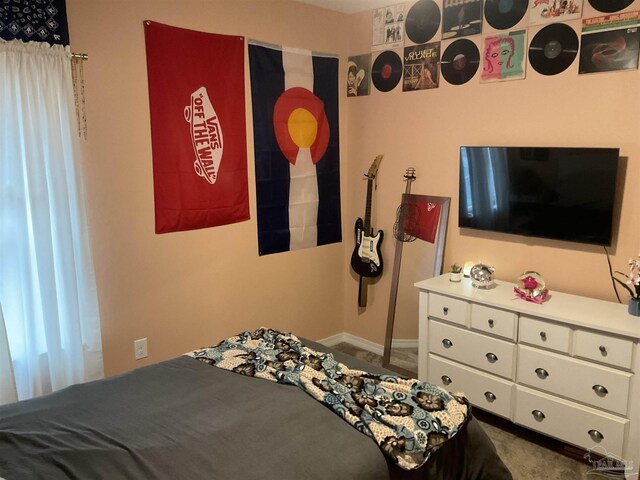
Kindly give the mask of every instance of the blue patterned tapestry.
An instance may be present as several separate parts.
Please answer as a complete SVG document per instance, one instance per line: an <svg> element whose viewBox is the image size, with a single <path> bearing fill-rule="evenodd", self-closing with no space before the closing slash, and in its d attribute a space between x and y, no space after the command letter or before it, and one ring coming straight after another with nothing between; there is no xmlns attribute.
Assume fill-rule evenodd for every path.
<svg viewBox="0 0 640 480"><path fill-rule="evenodd" d="M7 40L19 39L26 42L31 41L47 42L51 44L69 45L69 40L65 0L0 0L0 38Z"/></svg>

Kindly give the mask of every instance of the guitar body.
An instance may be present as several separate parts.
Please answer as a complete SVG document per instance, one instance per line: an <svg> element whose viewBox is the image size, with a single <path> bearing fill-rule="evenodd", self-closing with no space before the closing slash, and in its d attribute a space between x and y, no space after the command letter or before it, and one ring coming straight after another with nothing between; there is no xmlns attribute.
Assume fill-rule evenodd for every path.
<svg viewBox="0 0 640 480"><path fill-rule="evenodd" d="M383 231L379 230L375 236L369 236L365 235L363 222L361 218L358 218L355 224L355 230L356 244L351 259L351 265L353 270L362 277L374 278L382 274L383 268L383 262L381 252L381 247L384 235Z"/></svg>
<svg viewBox="0 0 640 480"><path fill-rule="evenodd" d="M351 267L359 275L358 304L359 307L366 307L367 282L363 279L377 277L382 274L383 266L381 251L381 246L383 238L383 232L380 230L374 237L371 225L371 215L372 185L378 169L379 164L382 159L382 155L378 155L374 160L368 172L365 176L367 180L367 196L365 214L365 220L358 218L355 224L355 236L356 244L351 259Z"/></svg>

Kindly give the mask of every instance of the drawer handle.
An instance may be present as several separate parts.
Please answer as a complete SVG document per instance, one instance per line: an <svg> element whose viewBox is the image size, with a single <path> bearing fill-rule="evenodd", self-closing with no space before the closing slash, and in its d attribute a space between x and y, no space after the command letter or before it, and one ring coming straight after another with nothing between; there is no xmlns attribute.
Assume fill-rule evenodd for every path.
<svg viewBox="0 0 640 480"><path fill-rule="evenodd" d="M537 368L535 371L537 375L540 379L546 379L549 375L549 374L545 369L541 368Z"/></svg>
<svg viewBox="0 0 640 480"><path fill-rule="evenodd" d="M442 340L442 345L443 343L444 348L449 348L453 346L453 345L452 341L446 338Z"/></svg>
<svg viewBox="0 0 640 480"><path fill-rule="evenodd" d="M605 397L609 392L608 391L604 386L597 384L596 386L595 384L592 388L597 395L601 397Z"/></svg>
<svg viewBox="0 0 640 480"><path fill-rule="evenodd" d="M498 359L498 357L493 353L488 353L485 355L489 363L495 363Z"/></svg>
<svg viewBox="0 0 640 480"><path fill-rule="evenodd" d="M494 320L492 319L488 319L488 323L490 328L493 328L494 326Z"/></svg>
<svg viewBox="0 0 640 480"><path fill-rule="evenodd" d="M442 381L444 385L450 385L452 382L451 378L449 376L445 375L444 374L441 378Z"/></svg>
<svg viewBox="0 0 640 480"><path fill-rule="evenodd" d="M544 414L544 413L539 410L533 410L531 413L536 421L541 422L546 418Z"/></svg>
<svg viewBox="0 0 640 480"><path fill-rule="evenodd" d="M493 403L495 401L497 397L491 392L485 392L484 395L486 399L489 403Z"/></svg>
<svg viewBox="0 0 640 480"><path fill-rule="evenodd" d="M547 339L547 335L545 331L541 331L540 333L540 337L542 341L546 341Z"/></svg>
<svg viewBox="0 0 640 480"><path fill-rule="evenodd" d="M600 347L599 345L599 350L603 356L606 356L608 352L607 351L606 346L602 345Z"/></svg>
<svg viewBox="0 0 640 480"><path fill-rule="evenodd" d="M604 438L604 437L601 432L591 429L593 430L589 430L589 435L593 441L598 443L601 442Z"/></svg>
<svg viewBox="0 0 640 480"><path fill-rule="evenodd" d="M443 307L443 314L446 315L448 314L449 308L447 307Z"/></svg>

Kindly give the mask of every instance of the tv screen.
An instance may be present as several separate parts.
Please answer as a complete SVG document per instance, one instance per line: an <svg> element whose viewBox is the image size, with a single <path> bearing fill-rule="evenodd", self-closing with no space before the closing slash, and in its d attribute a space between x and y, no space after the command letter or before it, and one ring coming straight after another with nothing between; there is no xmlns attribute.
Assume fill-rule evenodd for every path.
<svg viewBox="0 0 640 480"><path fill-rule="evenodd" d="M459 227L609 246L611 242L613 212L619 149L612 148L489 147L463 146L460 151L459 210Z"/></svg>

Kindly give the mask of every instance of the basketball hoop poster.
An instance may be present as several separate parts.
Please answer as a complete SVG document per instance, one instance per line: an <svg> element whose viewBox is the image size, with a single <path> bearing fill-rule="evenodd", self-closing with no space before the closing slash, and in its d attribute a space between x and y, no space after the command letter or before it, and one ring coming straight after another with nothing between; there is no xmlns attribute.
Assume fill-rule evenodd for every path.
<svg viewBox="0 0 640 480"><path fill-rule="evenodd" d="M144 21L149 91L153 169L155 217L155 232L162 233L198 229L235 223L249 219L244 79L244 37L223 35L193 31L149 21Z"/></svg>

